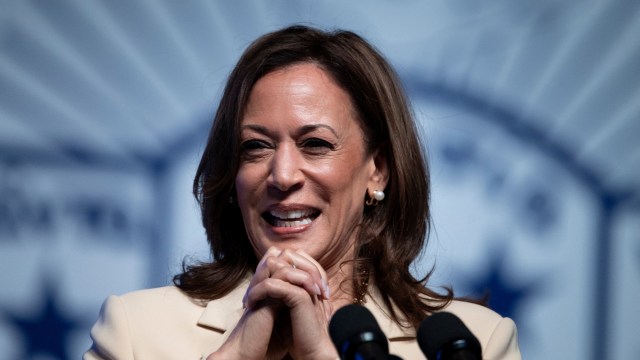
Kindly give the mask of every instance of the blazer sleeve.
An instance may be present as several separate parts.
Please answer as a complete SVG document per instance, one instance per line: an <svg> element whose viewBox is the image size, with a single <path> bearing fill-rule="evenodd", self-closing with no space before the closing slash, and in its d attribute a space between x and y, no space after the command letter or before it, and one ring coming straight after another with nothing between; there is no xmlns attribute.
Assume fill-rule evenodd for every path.
<svg viewBox="0 0 640 360"><path fill-rule="evenodd" d="M101 309L99 319L94 325L91 330L91 337L93 341L93 346L83 355L83 360L114 359L123 360L134 359L128 318L125 306L120 298L112 295L106 299Z"/></svg>
<svg viewBox="0 0 640 360"><path fill-rule="evenodd" d="M521 355L517 340L517 331L515 323L509 318L502 318L497 324L492 333L483 351L483 359L488 360L521 360Z"/></svg>

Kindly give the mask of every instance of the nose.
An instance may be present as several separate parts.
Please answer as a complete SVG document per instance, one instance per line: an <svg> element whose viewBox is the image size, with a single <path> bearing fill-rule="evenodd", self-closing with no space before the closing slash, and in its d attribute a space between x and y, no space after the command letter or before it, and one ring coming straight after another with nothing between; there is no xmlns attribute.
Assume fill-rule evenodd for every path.
<svg viewBox="0 0 640 360"><path fill-rule="evenodd" d="M302 162L303 160L294 145L286 144L281 144L275 151L274 155L271 162L271 167L269 176L267 180L270 187L275 188L283 192L292 190L301 186L304 182L304 175L301 168Z"/></svg>

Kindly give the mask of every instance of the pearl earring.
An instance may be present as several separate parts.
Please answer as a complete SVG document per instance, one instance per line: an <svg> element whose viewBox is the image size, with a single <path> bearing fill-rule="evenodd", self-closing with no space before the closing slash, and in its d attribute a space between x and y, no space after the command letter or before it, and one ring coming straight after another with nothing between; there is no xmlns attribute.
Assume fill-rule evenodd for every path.
<svg viewBox="0 0 640 360"><path fill-rule="evenodd" d="M379 190L374 190L371 197L367 200L366 200L365 204L371 206L376 206L378 202L382 201L385 197L385 193L383 191Z"/></svg>

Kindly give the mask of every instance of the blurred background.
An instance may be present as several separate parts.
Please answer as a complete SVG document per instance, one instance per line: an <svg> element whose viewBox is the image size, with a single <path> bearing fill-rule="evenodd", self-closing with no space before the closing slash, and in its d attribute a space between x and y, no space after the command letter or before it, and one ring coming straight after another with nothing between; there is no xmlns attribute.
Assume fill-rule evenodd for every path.
<svg viewBox="0 0 640 360"><path fill-rule="evenodd" d="M640 1L551 0L328 1L100 0L0 0L0 359L77 359L90 345L89 331L106 296L169 283L184 259L208 259L206 243L190 185L224 81L243 49L257 36L295 22L327 29L344 28L359 32L382 51L399 72L408 91L428 149L433 183L433 231L423 257L414 266L418 274L436 264L433 286L452 285L459 295L489 295L492 309L517 321L522 352L526 359L640 359L639 327L640 267Z"/></svg>

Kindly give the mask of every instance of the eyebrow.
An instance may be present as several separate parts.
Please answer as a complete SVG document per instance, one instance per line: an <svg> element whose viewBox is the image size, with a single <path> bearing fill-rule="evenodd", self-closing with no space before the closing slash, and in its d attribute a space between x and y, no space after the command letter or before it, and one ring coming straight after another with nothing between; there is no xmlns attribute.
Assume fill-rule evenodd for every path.
<svg viewBox="0 0 640 360"><path fill-rule="evenodd" d="M334 134L334 136L339 137L336 131L331 127L327 125L323 124L313 124L311 125L306 125L300 128L299 133L300 135L309 133L314 131L320 128L323 128L328 130Z"/></svg>
<svg viewBox="0 0 640 360"><path fill-rule="evenodd" d="M249 124L247 125L243 125L240 130L242 131L246 129L252 130L262 134L264 135L268 135L269 133L268 129L266 127L259 125L253 124Z"/></svg>
<svg viewBox="0 0 640 360"><path fill-rule="evenodd" d="M339 137L337 133L331 126L323 124L312 124L310 125L304 125L297 131L298 135L303 135L314 131L321 128L327 129L337 137ZM244 129L252 130L264 135L268 136L270 132L265 126L254 124L242 125L241 130L246 130Z"/></svg>

